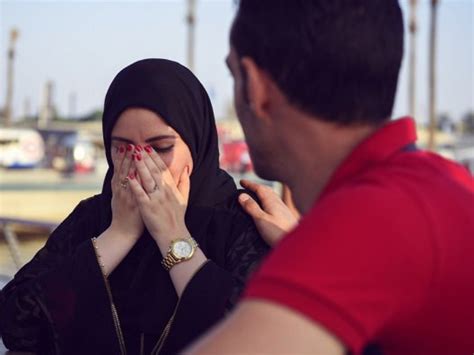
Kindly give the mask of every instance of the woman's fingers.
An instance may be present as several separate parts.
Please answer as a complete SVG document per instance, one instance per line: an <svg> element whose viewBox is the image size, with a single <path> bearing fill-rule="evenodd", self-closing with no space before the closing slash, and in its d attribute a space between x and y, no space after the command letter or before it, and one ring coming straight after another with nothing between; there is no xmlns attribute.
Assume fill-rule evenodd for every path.
<svg viewBox="0 0 474 355"><path fill-rule="evenodd" d="M190 188L190 176L189 172L190 170L189 166L186 166L181 174L177 187L178 190L183 198L185 203L187 204L188 203Z"/></svg>
<svg viewBox="0 0 474 355"><path fill-rule="evenodd" d="M173 186L175 186L173 178L167 166L163 161L160 156L151 146L148 145L144 148L151 160L158 169L162 177L163 181Z"/></svg>
<svg viewBox="0 0 474 355"><path fill-rule="evenodd" d="M111 155L113 167L113 174L111 183L114 185L118 179L118 175L120 171L120 169L124 156L125 151L125 147L122 145L118 147L112 147L111 150Z"/></svg>
<svg viewBox="0 0 474 355"><path fill-rule="evenodd" d="M125 148L123 145L121 145L117 147L112 147L111 152L111 154L113 166L114 175L116 175L119 173L122 162L124 156Z"/></svg>
<svg viewBox="0 0 474 355"><path fill-rule="evenodd" d="M150 165L155 165L149 162L146 162L147 159L146 154L142 154L143 150L141 151L136 151L133 156L133 160L139 176L143 187L146 192L149 193L153 192L156 188L160 188L156 180L160 178L157 175L158 168L154 167L154 172L150 171Z"/></svg>
<svg viewBox="0 0 474 355"><path fill-rule="evenodd" d="M189 168L185 168L181 174L177 183L176 184L168 168L164 163L156 152L149 146L142 148L141 146L137 146L132 157L133 163L137 171L138 179L138 184L141 184L145 192L149 194L153 192L157 189L162 189L167 194L175 195L178 200L182 202L187 203L190 189Z"/></svg>
<svg viewBox="0 0 474 355"><path fill-rule="evenodd" d="M149 145L146 145L144 149L151 159L153 161L160 171L164 171L167 170L167 166L166 165L161 158L157 152Z"/></svg>
<svg viewBox="0 0 474 355"><path fill-rule="evenodd" d="M168 167L163 161L160 156L151 146L148 145L144 148L150 160L148 161L149 165L154 177L158 178L160 179L156 181L161 185L166 184L174 194L178 193L177 184L174 179L169 170Z"/></svg>
<svg viewBox="0 0 474 355"><path fill-rule="evenodd" d="M132 164L132 156L134 147L132 144L128 144L125 150L122 154L123 154L123 158L118 172L118 178L120 179L120 183L125 177L127 177Z"/></svg>
<svg viewBox="0 0 474 355"><path fill-rule="evenodd" d="M137 180L134 174L130 174L128 177L129 181L129 186L138 203L140 207L145 203L149 202L150 199L149 196Z"/></svg>

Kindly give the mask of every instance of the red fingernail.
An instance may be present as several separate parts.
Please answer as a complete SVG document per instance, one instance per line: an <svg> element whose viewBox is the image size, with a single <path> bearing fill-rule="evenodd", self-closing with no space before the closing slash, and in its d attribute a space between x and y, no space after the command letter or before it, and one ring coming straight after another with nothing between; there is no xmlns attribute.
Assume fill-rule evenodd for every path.
<svg viewBox="0 0 474 355"><path fill-rule="evenodd" d="M135 177L135 173L130 173L128 177L129 179L133 180Z"/></svg>
<svg viewBox="0 0 474 355"><path fill-rule="evenodd" d="M136 154L132 154L132 160L135 160L136 158Z"/></svg>
<svg viewBox="0 0 474 355"><path fill-rule="evenodd" d="M119 152L123 154L125 151L125 150L124 146L120 146L119 148Z"/></svg>
<svg viewBox="0 0 474 355"><path fill-rule="evenodd" d="M142 145L137 145L136 147L136 151L140 152L144 149L140 146Z"/></svg>
<svg viewBox="0 0 474 355"><path fill-rule="evenodd" d="M144 148L147 153L151 153L152 149L150 145L145 146Z"/></svg>
<svg viewBox="0 0 474 355"><path fill-rule="evenodd" d="M140 153L137 153L136 155L136 159L139 161L141 161L142 157Z"/></svg>
<svg viewBox="0 0 474 355"><path fill-rule="evenodd" d="M135 147L131 144L128 144L127 147L127 151L132 151L134 148Z"/></svg>

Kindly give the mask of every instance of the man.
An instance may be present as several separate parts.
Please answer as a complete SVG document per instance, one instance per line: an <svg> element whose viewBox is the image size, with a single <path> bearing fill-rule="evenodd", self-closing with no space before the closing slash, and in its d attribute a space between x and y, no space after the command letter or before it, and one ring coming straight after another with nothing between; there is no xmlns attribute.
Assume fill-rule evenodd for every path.
<svg viewBox="0 0 474 355"><path fill-rule="evenodd" d="M241 0L230 35L231 49L227 62L234 77L235 103L257 174L263 178L282 181L290 187L297 208L304 216L297 227L278 243L270 256L252 279L238 309L188 352L199 354L271 354L363 354L367 353L433 355L440 354L472 354L474 350L474 184L472 176L459 165L416 147L415 123L409 118L390 122L403 50L403 25L401 11L397 0ZM241 203L254 218L266 239L275 242L288 227L278 217L286 213L280 203L274 210L268 199L261 210L250 197L243 197ZM271 198L268 192L259 188L260 197Z"/></svg>

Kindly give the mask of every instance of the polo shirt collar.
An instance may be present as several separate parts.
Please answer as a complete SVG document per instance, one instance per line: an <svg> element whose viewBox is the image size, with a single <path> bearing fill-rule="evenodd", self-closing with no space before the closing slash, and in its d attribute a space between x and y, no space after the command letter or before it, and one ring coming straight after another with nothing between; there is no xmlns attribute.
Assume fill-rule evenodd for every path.
<svg viewBox="0 0 474 355"><path fill-rule="evenodd" d="M356 147L336 170L321 195L321 198L336 188L342 183L373 165L382 162L405 147L414 143L417 139L415 121L410 117L404 117L397 120L390 121L384 125L370 136L363 141Z"/></svg>

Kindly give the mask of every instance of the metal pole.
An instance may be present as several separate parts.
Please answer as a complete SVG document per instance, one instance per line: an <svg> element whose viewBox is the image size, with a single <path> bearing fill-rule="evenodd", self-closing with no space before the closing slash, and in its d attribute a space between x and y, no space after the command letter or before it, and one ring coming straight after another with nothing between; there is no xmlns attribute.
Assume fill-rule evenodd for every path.
<svg viewBox="0 0 474 355"><path fill-rule="evenodd" d="M13 101L14 79L14 68L15 48L15 44L19 34L18 30L12 29L10 33L10 39L8 52L7 65L7 79L6 98L4 111L5 119L5 126L7 127L11 125L13 117L13 107L12 109Z"/></svg>
<svg viewBox="0 0 474 355"><path fill-rule="evenodd" d="M19 248L19 244L18 239L15 233L11 227L7 224L4 224L0 227L2 227L9 251L13 261L17 269L17 270L21 268L23 264L21 258Z"/></svg>
<svg viewBox="0 0 474 355"><path fill-rule="evenodd" d="M410 0L409 30L410 35L409 38L409 82L408 93L409 113L412 117L416 118L416 61L417 43L416 39L417 35L417 23L416 12L418 0Z"/></svg>
<svg viewBox="0 0 474 355"><path fill-rule="evenodd" d="M436 43L437 21L437 12L439 1L437 0L431 0L431 20L430 31L429 54L429 126L428 145L428 149L434 150L436 146L435 138L436 128L436 58Z"/></svg>
<svg viewBox="0 0 474 355"><path fill-rule="evenodd" d="M77 96L75 92L71 92L69 96L69 109L68 118L71 119L75 118L76 116L76 110Z"/></svg>
<svg viewBox="0 0 474 355"><path fill-rule="evenodd" d="M195 36L195 16L196 0L187 0L188 7L188 11L187 15L186 20L188 27L187 50L187 65L190 70L194 72L194 58Z"/></svg>
<svg viewBox="0 0 474 355"><path fill-rule="evenodd" d="M31 117L31 103L29 97L28 97L24 99L24 104L23 109L24 107L23 119L26 120Z"/></svg>

